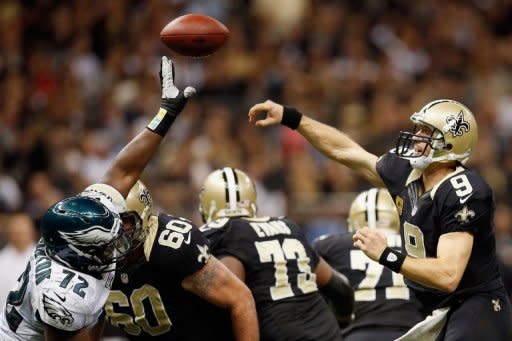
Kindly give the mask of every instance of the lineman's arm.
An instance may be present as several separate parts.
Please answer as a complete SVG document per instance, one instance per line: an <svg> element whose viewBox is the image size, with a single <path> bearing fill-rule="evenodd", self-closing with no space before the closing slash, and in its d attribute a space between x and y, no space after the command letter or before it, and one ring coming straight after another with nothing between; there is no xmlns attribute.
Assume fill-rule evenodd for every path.
<svg viewBox="0 0 512 341"><path fill-rule="evenodd" d="M338 130L304 115L298 114L302 116L296 129L301 134L318 150L326 156L350 168L379 188L385 185L376 170L377 156L367 151L345 134ZM254 105L249 112L249 121L260 127L264 127L283 123L283 117L290 114L286 113L283 106L272 101L268 100L264 102ZM261 114L266 114L266 117L258 120L257 116Z"/></svg>
<svg viewBox="0 0 512 341"><path fill-rule="evenodd" d="M354 305L354 291L348 280L345 276L334 269L324 260L320 256L320 260L315 270L317 284L322 294L326 299L330 306L339 324L345 327L351 321Z"/></svg>
<svg viewBox="0 0 512 341"><path fill-rule="evenodd" d="M90 328L89 333L90 336L92 341L99 341L102 335L105 326L106 320L106 315L104 310L103 312L98 319L97 323L92 327Z"/></svg>
<svg viewBox="0 0 512 341"><path fill-rule="evenodd" d="M187 290L215 305L230 310L233 330L233 334L237 340L255 341L259 339L259 329L256 310L254 300L251 292L244 283L226 268L221 261L212 256L204 267L200 270L184 279L182 283L182 287Z"/></svg>
<svg viewBox="0 0 512 341"><path fill-rule="evenodd" d="M446 292L452 292L456 290L464 273L470 257L472 249L474 236L467 232L453 232L440 235L437 247L437 257L421 258L416 258L406 255L399 272L414 282ZM354 235L354 246L359 248L365 252L367 256L374 260L378 261L386 248L386 239L376 231L365 227L357 231Z"/></svg>
<svg viewBox="0 0 512 341"><path fill-rule="evenodd" d="M162 98L161 107L158 113L145 129L135 137L121 150L104 176L101 182L110 185L116 189L125 197L135 183L140 177L144 169L157 150L166 133L176 118L183 109L188 99L195 93L195 89L191 87L187 87L184 91L180 91L174 84L174 66L171 60L164 56L161 61L160 78L162 90Z"/></svg>

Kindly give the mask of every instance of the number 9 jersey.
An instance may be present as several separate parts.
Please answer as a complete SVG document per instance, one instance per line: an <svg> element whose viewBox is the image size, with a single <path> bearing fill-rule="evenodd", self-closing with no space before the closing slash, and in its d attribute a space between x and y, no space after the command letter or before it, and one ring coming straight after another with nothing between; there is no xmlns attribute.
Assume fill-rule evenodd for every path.
<svg viewBox="0 0 512 341"><path fill-rule="evenodd" d="M66 267L48 257L45 252L44 245L40 240L30 259L25 270L19 277L17 287L8 294L6 306L2 310L0 318L0 340L44 340L44 324L66 331L73 331L92 326L97 322L109 293L114 277L114 272L105 272L98 278Z"/></svg>
<svg viewBox="0 0 512 341"><path fill-rule="evenodd" d="M410 256L418 258L435 257L440 236L452 232L468 232L474 236L474 242L468 263L457 290L451 294L427 287L406 279L406 284L414 290L428 312L438 307L448 305L456 299L472 294L503 289L503 284L499 274L493 225L494 209L495 205L491 189L476 172L459 166L429 191L424 192L421 175L421 171L412 168L408 161L391 152L382 156L377 163L377 170L394 200L400 216L402 243L402 250Z"/></svg>

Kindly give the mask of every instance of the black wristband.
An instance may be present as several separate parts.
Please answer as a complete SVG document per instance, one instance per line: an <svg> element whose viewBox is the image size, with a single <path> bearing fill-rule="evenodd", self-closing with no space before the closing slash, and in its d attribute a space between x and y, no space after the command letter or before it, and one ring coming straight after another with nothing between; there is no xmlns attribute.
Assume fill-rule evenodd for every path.
<svg viewBox="0 0 512 341"><path fill-rule="evenodd" d="M281 119L281 124L286 126L292 129L297 129L300 123L302 116L302 114L294 108L288 106L284 106L282 120Z"/></svg>
<svg viewBox="0 0 512 341"><path fill-rule="evenodd" d="M397 273L399 273L402 265L405 260L406 256L400 252L396 251L389 247L386 247L379 259L379 263Z"/></svg>
<svg viewBox="0 0 512 341"><path fill-rule="evenodd" d="M159 112L155 116L147 126L146 128L155 133L163 137L165 136L172 125L176 117L175 115L170 115L166 109L160 108Z"/></svg>
<svg viewBox="0 0 512 341"><path fill-rule="evenodd" d="M148 125L147 128L152 131L161 136L165 136L172 125L177 116L180 114L188 100L189 99L185 97L182 91L176 98L168 99L162 99L160 111L157 114Z"/></svg>
<svg viewBox="0 0 512 341"><path fill-rule="evenodd" d="M180 92L176 98L170 98L162 99L161 104L161 108L167 109L167 113L175 118L179 115L185 106L189 98L185 97L184 92Z"/></svg>

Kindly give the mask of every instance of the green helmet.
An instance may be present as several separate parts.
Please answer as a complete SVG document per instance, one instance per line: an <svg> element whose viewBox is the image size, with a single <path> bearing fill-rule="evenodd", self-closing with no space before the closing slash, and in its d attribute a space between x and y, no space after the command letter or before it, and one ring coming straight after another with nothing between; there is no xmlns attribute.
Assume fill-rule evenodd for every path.
<svg viewBox="0 0 512 341"><path fill-rule="evenodd" d="M50 207L43 217L41 227L41 235L45 244L47 255L59 262L85 273L100 273L114 270L113 264L120 259L124 259L131 250L132 241L125 224L118 213L111 211L97 199L81 196L74 196L60 201Z"/></svg>

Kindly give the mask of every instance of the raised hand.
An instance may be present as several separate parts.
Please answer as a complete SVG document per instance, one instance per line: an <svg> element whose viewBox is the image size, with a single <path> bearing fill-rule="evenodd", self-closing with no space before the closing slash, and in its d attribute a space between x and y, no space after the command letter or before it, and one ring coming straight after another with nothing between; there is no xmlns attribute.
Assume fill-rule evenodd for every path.
<svg viewBox="0 0 512 341"><path fill-rule="evenodd" d="M265 102L259 103L255 105L250 109L248 114L249 122L253 123L257 126L264 127L280 124L282 120L284 107L281 105L270 100L266 100ZM257 120L257 117L262 114L267 115L263 118Z"/></svg>

